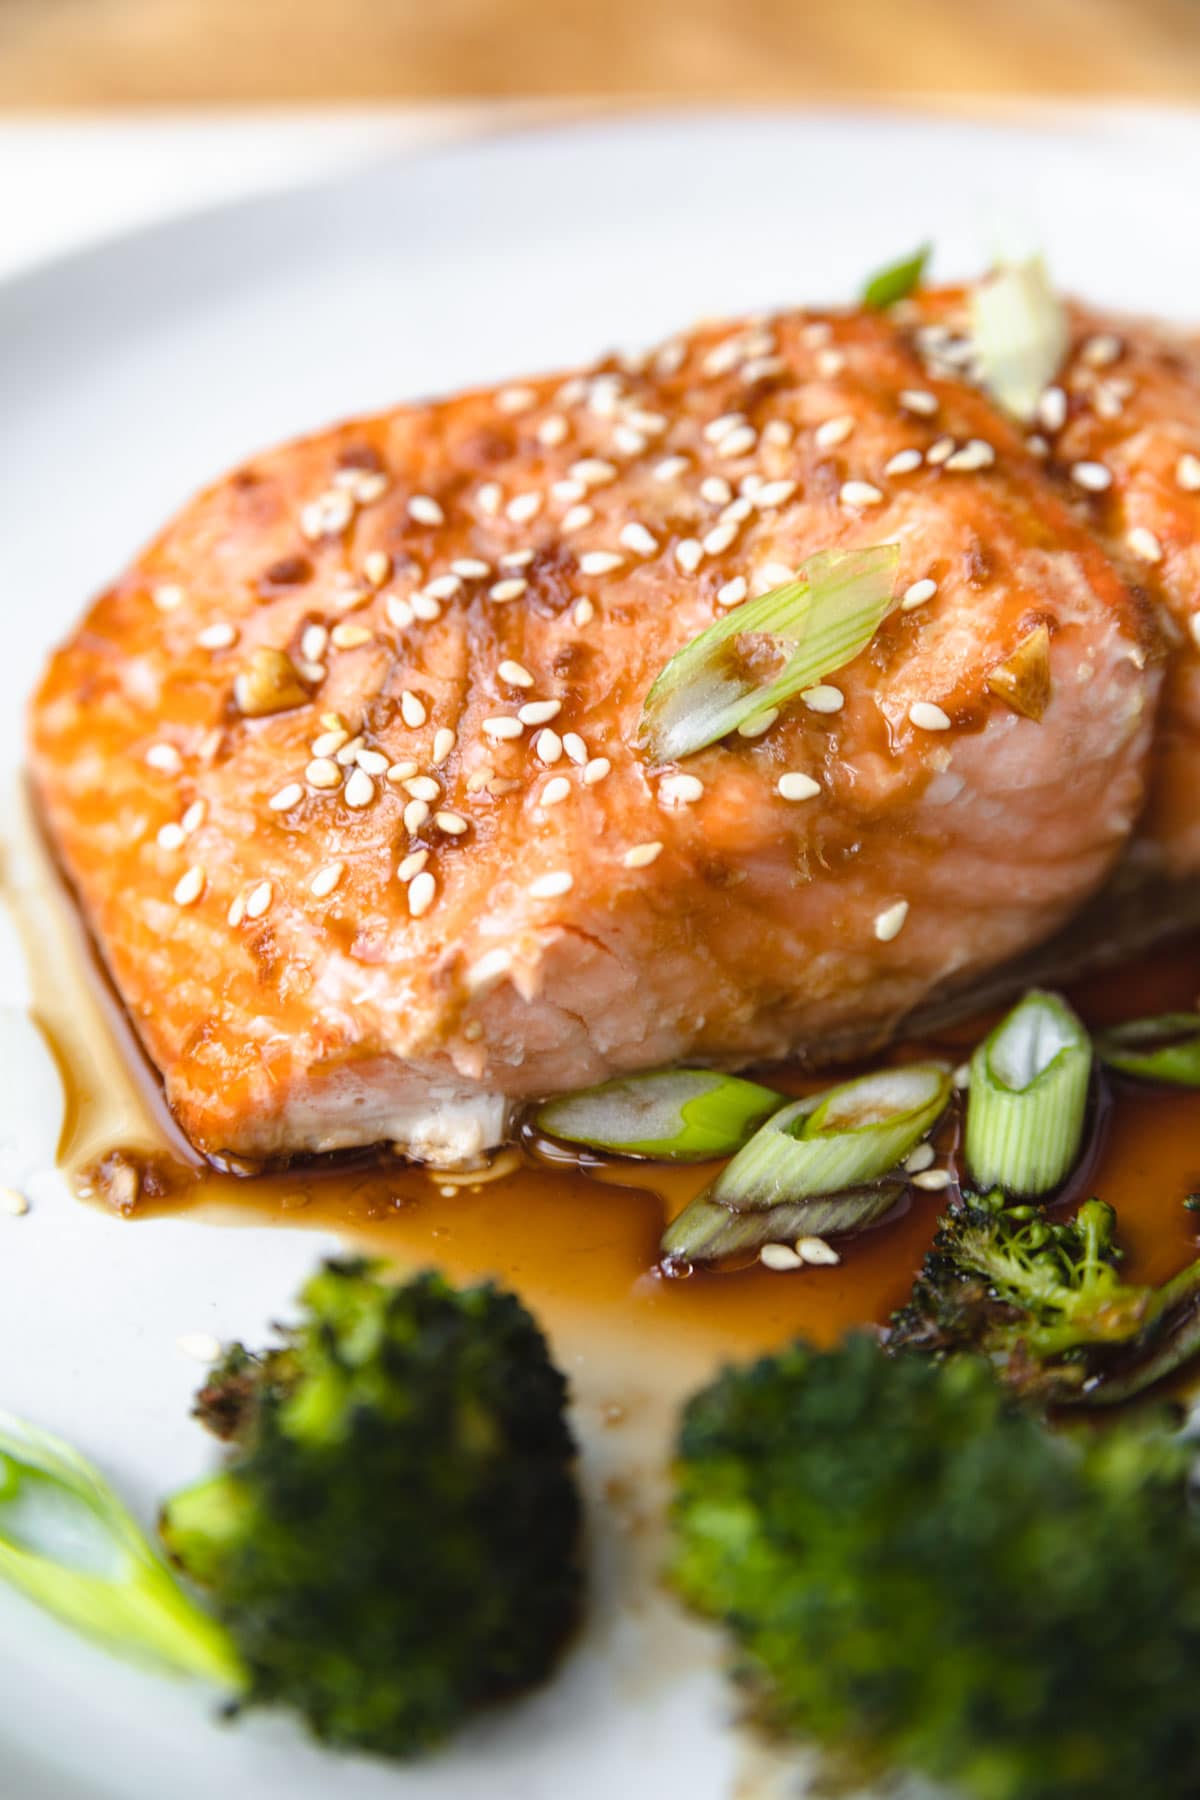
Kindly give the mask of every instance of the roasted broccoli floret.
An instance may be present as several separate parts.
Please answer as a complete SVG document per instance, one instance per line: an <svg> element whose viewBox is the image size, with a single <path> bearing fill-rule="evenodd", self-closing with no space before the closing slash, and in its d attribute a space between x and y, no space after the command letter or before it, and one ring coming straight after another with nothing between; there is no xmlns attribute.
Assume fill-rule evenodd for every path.
<svg viewBox="0 0 1200 1800"><path fill-rule="evenodd" d="M549 1673L575 1620L580 1596L579 1503L573 1470L574 1445L564 1417L565 1385L534 1322L513 1297L486 1286L458 1292L434 1274L394 1287L363 1261L328 1262L303 1290L303 1318L260 1357L235 1346L201 1390L197 1412L231 1447L222 1471L174 1496L161 1512L161 1536L173 1560L210 1594L247 1671L243 1704L284 1704L301 1713L318 1739L406 1757L443 1738L471 1708L532 1684Z"/></svg>
<svg viewBox="0 0 1200 1800"><path fill-rule="evenodd" d="M848 1783L899 1773L923 1775L973 1800L1192 1800L1200 1790L1200 1716L1193 1689L1200 1658L1200 1522L1186 1504L1190 1452L1160 1421L1116 1424L1105 1433L1051 1434L975 1357L888 1356L873 1339L859 1336L829 1355L801 1344L749 1368L727 1372L686 1408L678 1454L671 1579L691 1606L727 1625L745 1692L760 1719L825 1748L831 1771Z"/></svg>
<svg viewBox="0 0 1200 1800"><path fill-rule="evenodd" d="M1116 1214L1097 1198L1086 1201L1070 1221L1057 1222L1032 1205L1005 1206L1001 1194L966 1200L943 1218L907 1305L892 1318L891 1346L931 1351L974 1350L989 1356L1014 1390L1043 1402L1104 1404L1129 1397L1173 1370L1200 1346L1200 1263L1194 1264L1162 1287L1122 1283L1118 1270L1122 1254L1115 1242Z"/></svg>

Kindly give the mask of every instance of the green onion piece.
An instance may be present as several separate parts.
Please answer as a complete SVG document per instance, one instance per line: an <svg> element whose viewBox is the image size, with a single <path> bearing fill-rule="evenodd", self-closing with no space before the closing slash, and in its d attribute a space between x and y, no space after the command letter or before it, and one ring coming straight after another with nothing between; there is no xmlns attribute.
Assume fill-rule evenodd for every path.
<svg viewBox="0 0 1200 1800"><path fill-rule="evenodd" d="M1200 1087L1200 1013L1172 1013L1130 1022L1098 1034L1095 1047L1103 1062L1123 1073L1149 1081L1184 1087Z"/></svg>
<svg viewBox="0 0 1200 1800"><path fill-rule="evenodd" d="M831 1236L865 1228L887 1213L905 1191L902 1182L884 1182L872 1186L780 1204L756 1212L734 1211L711 1198L709 1192L695 1197L666 1230L661 1243L662 1258L701 1262L714 1262L755 1253L765 1242L792 1242L801 1236Z"/></svg>
<svg viewBox="0 0 1200 1800"><path fill-rule="evenodd" d="M970 302L971 327L982 383L1005 410L1024 423L1032 421L1042 394L1059 370L1070 340L1066 312L1052 287L1042 258L1034 257L1023 262L1003 266L972 290Z"/></svg>
<svg viewBox="0 0 1200 1800"><path fill-rule="evenodd" d="M137 1660L148 1660L237 1689L245 1687L245 1674L231 1639L221 1625L188 1597L111 1487L86 1459L59 1439L11 1415L0 1412L0 1575L53 1615L110 1650Z"/></svg>
<svg viewBox="0 0 1200 1800"><path fill-rule="evenodd" d="M966 1163L974 1185L982 1191L1000 1188L1009 1196L1040 1197L1060 1185L1077 1160L1082 1141L1093 1055L1089 1034L1067 1003L1057 996L1033 989L978 1046L971 1060L965 1136Z"/></svg>
<svg viewBox="0 0 1200 1800"><path fill-rule="evenodd" d="M1067 1401L1089 1405L1116 1405L1139 1394L1186 1364L1200 1349L1200 1261L1188 1266L1154 1293L1150 1312L1129 1351L1118 1355L1075 1395L1067 1395Z"/></svg>
<svg viewBox="0 0 1200 1800"><path fill-rule="evenodd" d="M638 741L660 762L679 760L719 740L756 715L777 707L856 659L894 605L892 586L900 552L895 544L855 551L820 553L809 560L796 580L739 606L700 633L672 657L646 695Z"/></svg>
<svg viewBox="0 0 1200 1800"><path fill-rule="evenodd" d="M784 1105L784 1096L750 1081L711 1071L676 1069L623 1077L545 1104L534 1116L538 1128L556 1138L609 1152L676 1162L702 1161L732 1154L774 1112Z"/></svg>
<svg viewBox="0 0 1200 1800"><path fill-rule="evenodd" d="M864 284L861 296L862 303L868 310L883 311L908 296L920 286L933 249L932 243L927 242L913 253L875 272Z"/></svg>
<svg viewBox="0 0 1200 1800"><path fill-rule="evenodd" d="M754 1211L806 1198L832 1195L873 1181L895 1169L932 1127L949 1101L952 1080L944 1064L923 1063L888 1069L834 1087L788 1105L770 1119L713 1182L708 1197L735 1212Z"/></svg>

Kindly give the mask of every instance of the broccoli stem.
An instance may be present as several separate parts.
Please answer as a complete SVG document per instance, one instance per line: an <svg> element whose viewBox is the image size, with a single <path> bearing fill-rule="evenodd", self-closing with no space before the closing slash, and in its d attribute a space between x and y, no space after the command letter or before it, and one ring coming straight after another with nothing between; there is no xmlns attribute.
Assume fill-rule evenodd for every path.
<svg viewBox="0 0 1200 1800"><path fill-rule="evenodd" d="M209 1586L219 1578L228 1548L240 1540L246 1529L251 1509L243 1488L231 1474L220 1472L178 1491L162 1506L159 1522L160 1536L169 1555L198 1585Z"/></svg>

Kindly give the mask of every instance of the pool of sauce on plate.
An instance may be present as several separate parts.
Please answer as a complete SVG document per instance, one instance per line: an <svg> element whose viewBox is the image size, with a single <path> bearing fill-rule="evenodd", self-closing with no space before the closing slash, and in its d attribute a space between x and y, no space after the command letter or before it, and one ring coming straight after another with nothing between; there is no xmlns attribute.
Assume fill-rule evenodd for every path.
<svg viewBox="0 0 1200 1800"><path fill-rule="evenodd" d="M841 1264L778 1275L756 1266L737 1272L668 1276L655 1265L662 1226L711 1178L715 1165L676 1168L627 1161L587 1166L549 1145L502 1153L490 1170L451 1177L375 1156L252 1175L219 1170L200 1163L175 1126L119 1002L107 984L51 861L26 815L13 827L4 874L5 895L27 950L35 1017L57 1057L67 1099L59 1162L76 1192L137 1222L185 1212L203 1221L321 1229L407 1269L436 1264L458 1279L491 1275L515 1288L552 1328L591 1321L625 1344L673 1339L683 1362L767 1349L800 1332L826 1344L857 1324L883 1321L905 1298L947 1196L918 1190L882 1225L838 1244ZM1181 1202L1200 1182L1200 1094L1141 1090L1122 1083L1115 1092L1088 1186L1117 1207L1130 1277L1160 1281L1196 1256L1199 1221ZM1157 1011L1192 1007L1200 990L1200 939L1190 939L1071 992L1087 1021L1101 1023ZM963 1059L987 1022L975 1020L930 1044L902 1049ZM776 1070L767 1078L798 1093L820 1083Z"/></svg>

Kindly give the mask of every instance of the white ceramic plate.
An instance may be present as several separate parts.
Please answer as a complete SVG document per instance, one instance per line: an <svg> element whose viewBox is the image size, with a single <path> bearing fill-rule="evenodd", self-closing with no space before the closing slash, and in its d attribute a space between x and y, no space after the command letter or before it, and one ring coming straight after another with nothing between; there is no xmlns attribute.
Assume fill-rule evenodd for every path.
<svg viewBox="0 0 1200 1800"><path fill-rule="evenodd" d="M0 769L19 763L22 707L46 650L90 596L194 488L258 446L347 413L642 344L701 314L853 295L864 272L928 236L937 240L939 273L971 272L1015 227L1047 248L1057 276L1100 300L1185 314L1196 306L1193 217L1200 125L1076 120L1060 131L834 116L689 116L514 136L371 167L338 182L189 217L54 264L0 289ZM205 1800L213 1794L315 1800L335 1787L341 1800L397 1795L542 1799L624 1793L712 1800L731 1791L736 1756L723 1691L696 1634L664 1627L665 1602L639 1606L612 1522L596 1507L594 1622L556 1685L473 1730L461 1744L413 1772L320 1755L280 1719L215 1727L208 1696L131 1672L78 1645L15 1598L0 1594L0 1790L8 1800ZM143 1507L204 1465L205 1441L185 1414L197 1371L173 1346L183 1330L254 1337L286 1304L319 1247L311 1234L275 1230L224 1231L186 1221L127 1226L86 1211L41 1177L30 1217L0 1220L0 1403L60 1430L91 1451ZM0 1154L18 1102L12 1062L0 1075ZM2 944L0 1000L22 999L20 961ZM591 1483L602 1481L609 1452L583 1420ZM572 1373L585 1393L592 1373L568 1343Z"/></svg>

